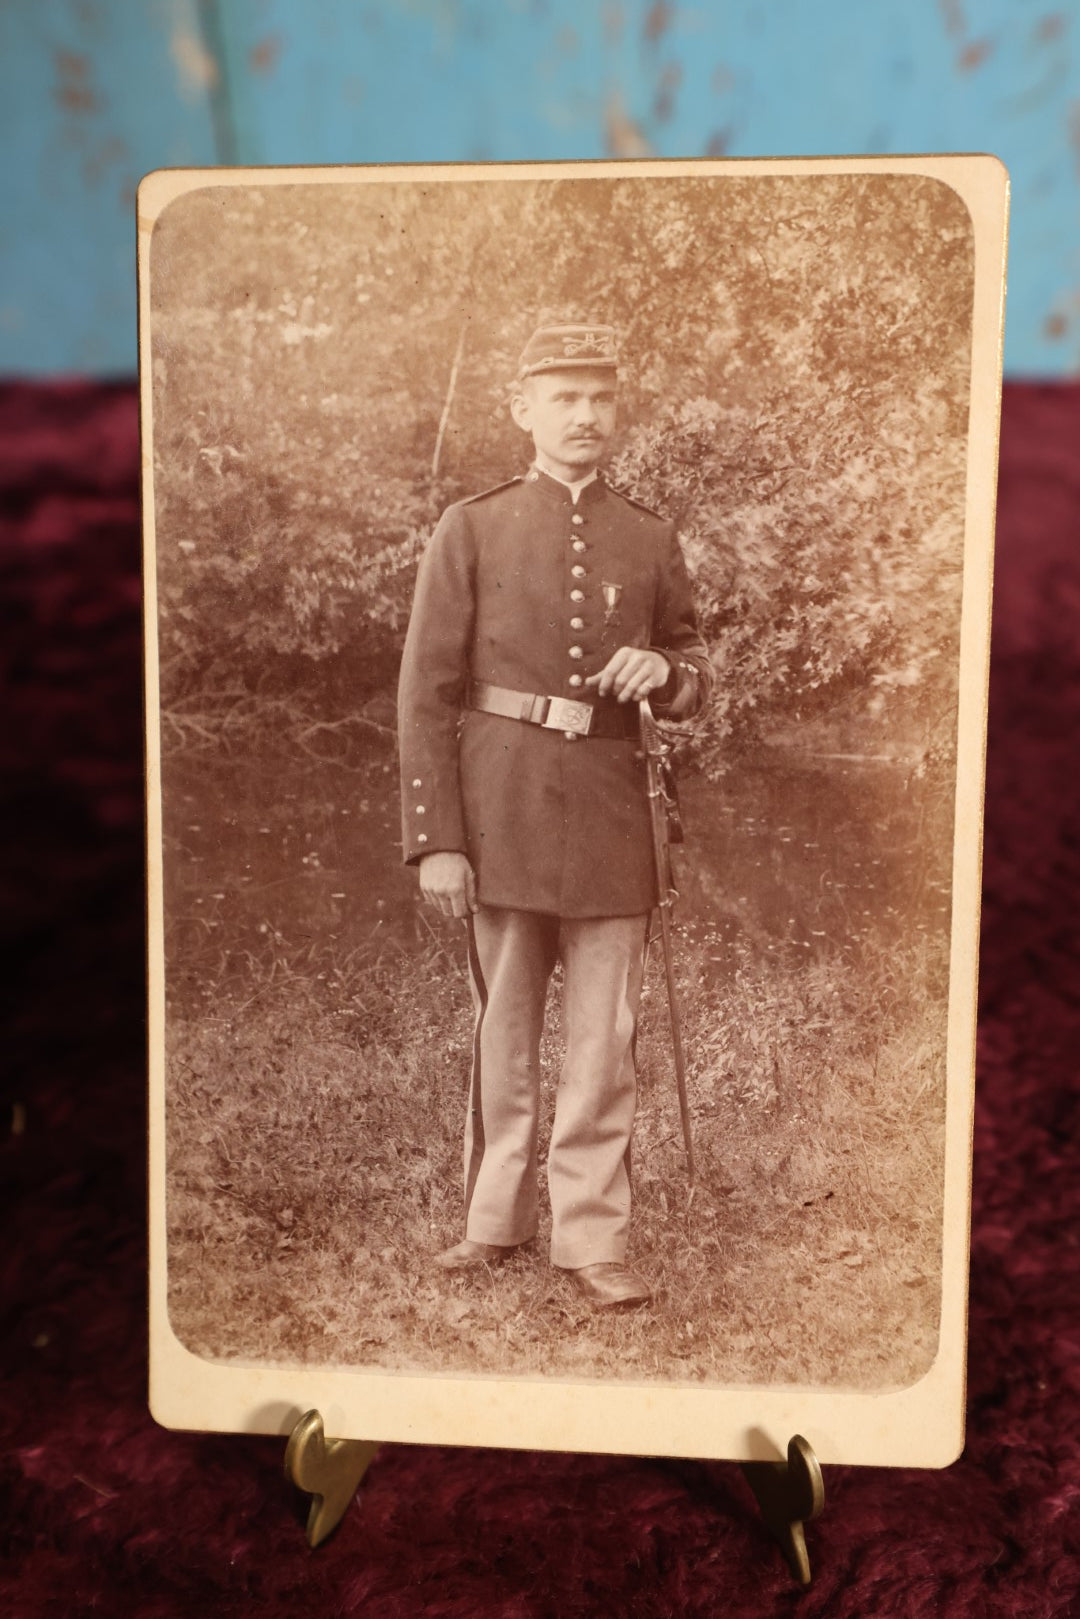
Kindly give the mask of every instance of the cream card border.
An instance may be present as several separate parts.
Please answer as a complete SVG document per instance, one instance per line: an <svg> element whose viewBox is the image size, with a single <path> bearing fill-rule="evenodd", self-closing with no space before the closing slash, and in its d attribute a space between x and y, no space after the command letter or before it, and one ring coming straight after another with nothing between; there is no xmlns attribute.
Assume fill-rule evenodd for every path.
<svg viewBox="0 0 1080 1619"><path fill-rule="evenodd" d="M941 1466L955 1459L963 1445L975 1020L987 681L1009 176L996 158L978 155L617 162L158 171L143 179L138 195L142 474L144 502L148 840L150 1147L150 1375L152 1412L161 1423L176 1428L287 1434L304 1410L319 1409L328 1435L376 1440L744 1459L782 1456L792 1433L805 1434L821 1462ZM876 1393L805 1387L715 1387L334 1370L312 1366L253 1367L204 1361L187 1350L170 1329L166 1291L164 989L161 790L152 453L154 422L149 376L150 265L154 224L175 197L206 187L472 181L520 179L863 175L936 177L959 193L971 216L976 251L962 619L947 1072L942 1315L938 1355L926 1375L911 1387Z"/></svg>

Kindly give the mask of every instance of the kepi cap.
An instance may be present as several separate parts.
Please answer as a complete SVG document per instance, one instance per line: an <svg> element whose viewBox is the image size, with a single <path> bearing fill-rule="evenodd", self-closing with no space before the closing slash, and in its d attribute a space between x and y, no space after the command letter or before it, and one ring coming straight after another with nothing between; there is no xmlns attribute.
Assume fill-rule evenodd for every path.
<svg viewBox="0 0 1080 1619"><path fill-rule="evenodd" d="M593 324L540 326L531 336L521 356L518 374L519 380L549 370L579 368L617 369L616 335L613 326Z"/></svg>

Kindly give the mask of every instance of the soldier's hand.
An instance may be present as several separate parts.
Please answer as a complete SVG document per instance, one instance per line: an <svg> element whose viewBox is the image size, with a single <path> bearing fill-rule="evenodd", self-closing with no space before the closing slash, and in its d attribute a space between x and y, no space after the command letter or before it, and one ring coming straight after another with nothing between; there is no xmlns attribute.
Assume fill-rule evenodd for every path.
<svg viewBox="0 0 1080 1619"><path fill-rule="evenodd" d="M419 863L420 890L425 900L435 906L442 914L461 919L478 909L476 880L474 872L466 856L461 852L440 851L425 855Z"/></svg>
<svg viewBox="0 0 1080 1619"><path fill-rule="evenodd" d="M654 650L624 646L617 650L598 674L588 677L584 684L589 687L595 687L599 696L603 697L614 694L619 702L638 701L667 683L670 670L669 662L664 655Z"/></svg>

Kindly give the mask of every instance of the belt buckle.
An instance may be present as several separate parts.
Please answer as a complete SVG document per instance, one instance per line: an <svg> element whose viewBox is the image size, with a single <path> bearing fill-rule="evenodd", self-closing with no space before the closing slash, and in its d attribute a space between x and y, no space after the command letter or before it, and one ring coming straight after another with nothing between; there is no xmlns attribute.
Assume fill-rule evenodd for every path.
<svg viewBox="0 0 1080 1619"><path fill-rule="evenodd" d="M551 728L583 735L589 735L595 710L591 704L575 700L552 696L549 701L548 712L543 722L544 728Z"/></svg>

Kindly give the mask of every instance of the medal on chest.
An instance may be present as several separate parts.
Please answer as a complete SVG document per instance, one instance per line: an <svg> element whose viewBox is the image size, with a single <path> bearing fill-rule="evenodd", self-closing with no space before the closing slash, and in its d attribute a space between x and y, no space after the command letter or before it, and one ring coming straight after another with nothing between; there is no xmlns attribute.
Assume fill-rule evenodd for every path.
<svg viewBox="0 0 1080 1619"><path fill-rule="evenodd" d="M601 587L602 594L605 606L604 621L605 628L615 627L621 624L621 615L618 610L623 588L620 584L603 581Z"/></svg>

